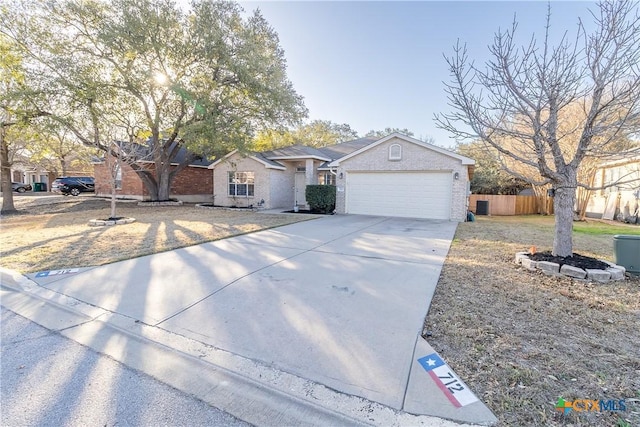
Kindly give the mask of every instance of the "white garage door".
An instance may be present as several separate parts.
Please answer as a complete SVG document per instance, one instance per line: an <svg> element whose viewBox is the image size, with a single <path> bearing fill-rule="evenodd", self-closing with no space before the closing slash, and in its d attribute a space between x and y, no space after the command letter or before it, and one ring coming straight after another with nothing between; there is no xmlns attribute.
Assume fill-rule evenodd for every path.
<svg viewBox="0 0 640 427"><path fill-rule="evenodd" d="M439 172L430 173L418 172L351 172L347 174L346 189L346 213L436 219L450 219L452 179L450 172L443 173Z"/></svg>

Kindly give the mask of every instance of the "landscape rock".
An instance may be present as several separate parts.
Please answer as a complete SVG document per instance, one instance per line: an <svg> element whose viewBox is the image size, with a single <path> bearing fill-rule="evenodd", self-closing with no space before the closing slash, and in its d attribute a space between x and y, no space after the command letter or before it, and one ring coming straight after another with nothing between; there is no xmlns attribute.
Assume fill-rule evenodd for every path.
<svg viewBox="0 0 640 427"><path fill-rule="evenodd" d="M610 273L610 279L613 280L624 280L625 278L625 269L623 268L611 267L606 270Z"/></svg>
<svg viewBox="0 0 640 427"><path fill-rule="evenodd" d="M529 259L528 256L528 252L517 252L515 256L515 263L517 264L521 264L523 259Z"/></svg>
<svg viewBox="0 0 640 427"><path fill-rule="evenodd" d="M93 219L89 221L88 225L94 227L108 226L128 224L132 223L136 221L135 218L120 218L122 219L114 220L107 220Z"/></svg>
<svg viewBox="0 0 640 427"><path fill-rule="evenodd" d="M527 252L516 252L514 262L521 265L531 271L539 270L547 275L558 276L563 276L581 279L586 279L601 283L612 281L624 280L626 271L624 267L605 260L598 260L607 265L608 269L590 268L580 268L567 264L563 264L549 260L535 260L536 257Z"/></svg>
<svg viewBox="0 0 640 427"><path fill-rule="evenodd" d="M545 261L539 261L537 264L537 268L541 270L546 273L553 274L559 273L560 269L560 265L556 263Z"/></svg>
<svg viewBox="0 0 640 427"><path fill-rule="evenodd" d="M583 269L571 266L565 264L561 267L560 272L560 273L570 277L578 278L579 279L583 279L587 276L587 272Z"/></svg>
<svg viewBox="0 0 640 427"><path fill-rule="evenodd" d="M521 263L522 266L528 269L533 271L536 270L538 262L532 260L528 258L522 258Z"/></svg>
<svg viewBox="0 0 640 427"><path fill-rule="evenodd" d="M611 273L608 271L597 269L586 269L587 274L587 278L593 280L603 282L609 281L611 277Z"/></svg>

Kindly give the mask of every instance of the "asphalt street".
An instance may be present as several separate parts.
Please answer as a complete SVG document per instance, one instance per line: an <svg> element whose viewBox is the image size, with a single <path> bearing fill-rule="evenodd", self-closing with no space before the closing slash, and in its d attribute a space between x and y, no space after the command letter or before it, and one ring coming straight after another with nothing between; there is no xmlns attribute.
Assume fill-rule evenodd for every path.
<svg viewBox="0 0 640 427"><path fill-rule="evenodd" d="M250 426L220 410L154 379L64 337L56 332L44 328L2 307L0 311L1 349L1 374L0 425L5 426Z"/></svg>

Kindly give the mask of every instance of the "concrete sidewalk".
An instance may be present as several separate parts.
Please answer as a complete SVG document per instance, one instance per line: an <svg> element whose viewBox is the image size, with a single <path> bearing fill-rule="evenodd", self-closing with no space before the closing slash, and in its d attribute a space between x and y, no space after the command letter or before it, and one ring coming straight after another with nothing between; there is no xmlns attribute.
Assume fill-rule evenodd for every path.
<svg viewBox="0 0 640 427"><path fill-rule="evenodd" d="M33 274L28 277L40 286L18 281L23 290L3 295L2 304L26 317L40 316L34 307L53 304L70 312L68 324L53 324L55 320L40 319L77 340L160 377L171 376L158 360L150 361L152 353L165 362L180 355L196 356L225 371L225 375L252 379L248 389L279 392L301 404L312 403L314 416L302 410L310 424L326 424L334 415L339 424L370 423L413 424L420 419L412 418L406 413L443 417L458 421L482 424L494 423L495 418L419 335L457 224L449 222L363 216L341 215L321 218L261 232L88 269ZM275 424L272 416L254 418L229 410L231 414L254 424ZM192 379L183 378L184 386L192 394L198 374ZM206 396L219 387L207 384L201 386ZM230 379L211 378L211 382L227 381L242 387ZM25 294L40 302L24 302ZM268 410L253 406L252 412ZM190 369L177 362L186 373Z"/></svg>

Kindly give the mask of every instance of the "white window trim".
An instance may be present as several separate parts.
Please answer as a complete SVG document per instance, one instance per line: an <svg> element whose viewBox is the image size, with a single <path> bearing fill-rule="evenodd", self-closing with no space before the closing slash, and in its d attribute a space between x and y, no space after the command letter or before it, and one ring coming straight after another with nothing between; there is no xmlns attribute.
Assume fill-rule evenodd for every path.
<svg viewBox="0 0 640 427"><path fill-rule="evenodd" d="M255 172L251 171L228 171L227 175L228 177L227 189L227 193L228 197L240 197L251 198L255 196ZM253 182L237 183L231 181L236 178L231 178L232 174L235 175L240 173L250 174ZM246 194L238 194L238 186L243 185L246 187ZM231 194L230 187L233 183L236 194ZM249 194L249 186L253 187L252 188L252 194ZM250 179L247 175L247 181Z"/></svg>
<svg viewBox="0 0 640 427"><path fill-rule="evenodd" d="M320 182L320 178L322 178L323 183L320 185L336 185L336 176L330 172L322 172L322 173L318 175ZM329 181L329 182L328 184L327 181ZM330 183L332 181L334 182Z"/></svg>
<svg viewBox="0 0 640 427"><path fill-rule="evenodd" d="M397 161L402 159L402 146L399 144L395 143L390 145L388 151L388 160L393 161ZM394 148L397 148L397 153L394 153Z"/></svg>

